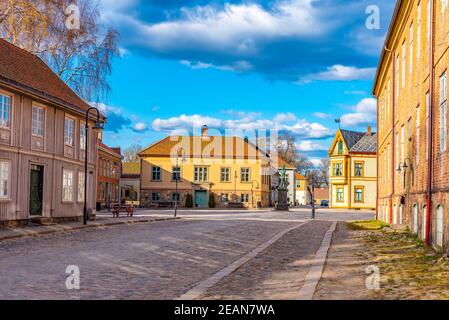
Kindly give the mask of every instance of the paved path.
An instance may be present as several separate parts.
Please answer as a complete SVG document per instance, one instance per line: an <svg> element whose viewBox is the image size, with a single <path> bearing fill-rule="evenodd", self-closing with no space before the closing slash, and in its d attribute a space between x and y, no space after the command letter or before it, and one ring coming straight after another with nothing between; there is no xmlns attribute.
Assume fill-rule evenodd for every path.
<svg viewBox="0 0 449 320"><path fill-rule="evenodd" d="M176 299L206 279L240 259L284 230L303 224L308 212L275 213L271 212L255 211L251 212L223 212L181 213L181 220L166 221L79 230L65 233L0 241L0 299ZM308 262L314 255L330 223L325 221L316 221L304 225L287 234L278 241L230 275L242 277L240 270L246 270L248 290L237 284L227 283L209 292L209 296L262 297L282 298L282 290L258 290L260 282L267 284L278 281L278 285L287 279L290 271L299 276L292 291L299 293L301 282L308 269ZM81 271L80 290L67 290L65 285L66 277L65 271L68 265L77 265ZM336 213L334 219L344 219L344 214ZM252 263L263 263L260 268ZM273 276L264 278L265 273ZM161 216L169 213L159 212Z"/></svg>

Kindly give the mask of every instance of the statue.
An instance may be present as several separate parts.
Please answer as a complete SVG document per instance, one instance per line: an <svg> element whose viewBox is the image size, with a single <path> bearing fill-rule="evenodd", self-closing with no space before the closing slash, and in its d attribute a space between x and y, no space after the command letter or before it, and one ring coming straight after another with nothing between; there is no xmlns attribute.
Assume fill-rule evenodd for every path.
<svg viewBox="0 0 449 320"><path fill-rule="evenodd" d="M288 183L286 171L285 165L284 165L281 171L281 175L279 181L279 185L277 189L277 198L276 211L289 211L289 208L287 199L288 189L287 191Z"/></svg>

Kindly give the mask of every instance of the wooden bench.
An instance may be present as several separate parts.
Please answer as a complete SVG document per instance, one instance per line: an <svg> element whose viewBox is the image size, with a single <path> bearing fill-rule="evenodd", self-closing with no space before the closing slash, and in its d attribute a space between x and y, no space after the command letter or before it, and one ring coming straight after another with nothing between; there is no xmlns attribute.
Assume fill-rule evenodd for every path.
<svg viewBox="0 0 449 320"><path fill-rule="evenodd" d="M112 204L112 209L113 217L115 218L119 218L120 211L121 212L127 213L127 217L133 217L134 210L134 206L129 204L114 204L113 206Z"/></svg>

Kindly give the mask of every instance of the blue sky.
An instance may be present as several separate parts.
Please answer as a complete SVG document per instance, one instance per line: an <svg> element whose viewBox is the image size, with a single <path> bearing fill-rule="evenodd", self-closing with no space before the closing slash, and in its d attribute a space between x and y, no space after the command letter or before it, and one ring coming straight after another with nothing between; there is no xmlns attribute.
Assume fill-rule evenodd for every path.
<svg viewBox="0 0 449 320"><path fill-rule="evenodd" d="M375 102L371 95L371 87L380 52L394 5L392 0L274 0L270 1L136 0L101 0L103 24L115 27L120 33L121 58L114 61L111 79L112 93L103 106L109 119L104 138L107 144L124 148L134 143L145 146L175 130L206 124L217 129L251 129L274 128L289 132L297 137L299 151L315 160L325 156L336 128L335 118L342 117L342 128L365 131L368 124L375 125ZM380 29L370 30L365 25L367 6L375 4L380 8Z"/></svg>

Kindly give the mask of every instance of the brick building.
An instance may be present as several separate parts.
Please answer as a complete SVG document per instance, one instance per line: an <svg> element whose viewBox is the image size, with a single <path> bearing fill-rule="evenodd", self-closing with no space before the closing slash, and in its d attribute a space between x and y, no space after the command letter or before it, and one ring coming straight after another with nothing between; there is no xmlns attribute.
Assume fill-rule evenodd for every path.
<svg viewBox="0 0 449 320"><path fill-rule="evenodd" d="M405 224L423 240L441 250L449 245L448 227L449 189L449 162L447 136L447 68L449 60L447 35L449 31L449 16L448 0L415 0L413 1L398 1L382 53L372 93L378 98L378 200L377 213L379 218L393 224Z"/></svg>
<svg viewBox="0 0 449 320"><path fill-rule="evenodd" d="M120 148L112 148L106 145L100 140L98 146L97 194L97 208L102 209L110 206L111 203L120 203L120 187L121 165L121 152Z"/></svg>

